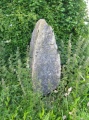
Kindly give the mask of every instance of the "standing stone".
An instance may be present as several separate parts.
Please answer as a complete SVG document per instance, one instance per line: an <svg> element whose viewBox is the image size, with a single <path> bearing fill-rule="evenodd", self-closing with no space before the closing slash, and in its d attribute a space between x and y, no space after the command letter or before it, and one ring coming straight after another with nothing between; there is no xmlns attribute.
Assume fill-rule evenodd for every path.
<svg viewBox="0 0 89 120"><path fill-rule="evenodd" d="M59 84L61 71L60 56L57 51L57 47L55 39L54 33L51 27L49 26L48 25L44 19L40 19L36 24L35 28L32 34L32 37L30 45L30 58L32 74L32 81L34 90L37 91L42 92L43 95L45 95L49 93L58 87Z"/></svg>

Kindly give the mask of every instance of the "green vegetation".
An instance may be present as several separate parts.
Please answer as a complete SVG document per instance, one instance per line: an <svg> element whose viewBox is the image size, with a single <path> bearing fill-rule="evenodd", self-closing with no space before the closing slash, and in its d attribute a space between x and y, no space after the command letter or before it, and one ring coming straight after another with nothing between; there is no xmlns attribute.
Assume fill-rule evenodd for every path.
<svg viewBox="0 0 89 120"><path fill-rule="evenodd" d="M16 54L10 56L6 65L4 59L0 60L1 61L1 65L0 70L1 71L0 76L1 79L0 84L0 118L4 120L55 120L62 120L66 117L67 120L81 120L82 118L88 120L89 118L89 67L88 69L89 61L89 57L88 57L84 55L86 47L89 46L89 44L85 40L80 38L81 40L78 41L74 52L73 53L72 48L71 41L69 40L67 53L66 57L67 57L66 65L65 63L62 67L62 72L61 81L58 89L54 91L54 92L47 96L42 97L38 95L32 91L31 78L29 70L29 55L27 54L24 64L21 61L19 50L20 49L17 49ZM2 52L5 48L3 47Z"/></svg>
<svg viewBox="0 0 89 120"><path fill-rule="evenodd" d="M33 30L34 26L39 19L42 18L46 19L47 23L48 23L53 27L55 34L59 50L63 52L64 56L66 53L66 44L67 44L69 39L69 35L72 34L73 38L71 42L75 45L80 35L86 36L88 32L86 25L84 23L86 17L85 6L85 2L84 4L83 0L74 0L76 1L68 0L66 1L64 0L24 0L2 0L4 1L0 1L0 7L1 5L0 12L0 40L3 41L11 41L6 47L5 45L6 51L5 59L7 59L10 55L10 53L14 54L17 47L19 47L21 55L21 59L23 57L24 59L27 47L27 44L29 44L31 38L31 34ZM61 45L63 40L65 46L64 50ZM65 63L65 60L63 55L62 63Z"/></svg>
<svg viewBox="0 0 89 120"><path fill-rule="evenodd" d="M0 119L3 120L88 120L89 118L89 33L89 25L85 25L84 22L86 19L85 3L81 0L74 0L76 1L68 0L28 0L4 0L0 2L0 33ZM55 34L59 50L60 50L62 65L62 72L60 84L58 88L48 95L43 97L38 94L34 93L32 88L31 73L29 67L29 47L28 45L30 41L32 31L36 22L39 18L45 18L48 23L53 27Z"/></svg>

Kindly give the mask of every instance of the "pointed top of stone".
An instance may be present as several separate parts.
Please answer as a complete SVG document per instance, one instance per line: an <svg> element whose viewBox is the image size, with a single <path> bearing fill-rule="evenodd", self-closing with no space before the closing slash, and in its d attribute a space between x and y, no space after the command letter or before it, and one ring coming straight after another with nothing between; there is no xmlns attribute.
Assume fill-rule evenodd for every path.
<svg viewBox="0 0 89 120"><path fill-rule="evenodd" d="M45 24L47 27L47 24L45 20L46 19L41 19L39 20L38 20L35 26L35 30L37 27L39 31L40 30L44 29Z"/></svg>
<svg viewBox="0 0 89 120"><path fill-rule="evenodd" d="M45 19L39 19L36 24L39 23L46 23Z"/></svg>

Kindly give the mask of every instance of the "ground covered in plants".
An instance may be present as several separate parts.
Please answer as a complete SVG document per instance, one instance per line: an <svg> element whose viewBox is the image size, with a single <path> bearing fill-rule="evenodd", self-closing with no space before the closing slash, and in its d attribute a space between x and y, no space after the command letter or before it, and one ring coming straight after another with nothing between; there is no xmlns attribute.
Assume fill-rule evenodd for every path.
<svg viewBox="0 0 89 120"><path fill-rule="evenodd" d="M83 0L74 0L76 1L69 0L65 1L65 0L34 0L4 0L0 2L0 42L0 119L3 120L88 120L89 118L89 22L88 24L89 19L86 13L86 5ZM46 96L41 96L38 94L33 92L32 86L31 73L31 69L29 63L30 62L29 55L29 45L31 37L32 32L36 23L40 18L43 18L53 27L56 38L59 52L61 56L62 71L61 76L61 80L58 88L50 94Z"/></svg>

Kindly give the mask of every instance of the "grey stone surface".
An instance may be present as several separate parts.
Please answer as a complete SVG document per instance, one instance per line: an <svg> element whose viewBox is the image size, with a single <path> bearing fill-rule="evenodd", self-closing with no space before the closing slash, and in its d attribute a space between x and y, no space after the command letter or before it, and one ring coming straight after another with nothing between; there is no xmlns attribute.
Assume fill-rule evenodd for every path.
<svg viewBox="0 0 89 120"><path fill-rule="evenodd" d="M44 19L40 19L36 24L36 25L32 34L32 37L30 45L30 62L32 73L32 77L33 87L35 91L43 92L41 93L44 94L44 95L49 93L55 89L56 89L59 84L61 72L61 69L60 56L57 51L57 47L55 38L54 33L51 27L49 26L48 25Z"/></svg>

